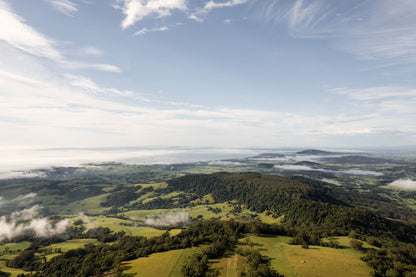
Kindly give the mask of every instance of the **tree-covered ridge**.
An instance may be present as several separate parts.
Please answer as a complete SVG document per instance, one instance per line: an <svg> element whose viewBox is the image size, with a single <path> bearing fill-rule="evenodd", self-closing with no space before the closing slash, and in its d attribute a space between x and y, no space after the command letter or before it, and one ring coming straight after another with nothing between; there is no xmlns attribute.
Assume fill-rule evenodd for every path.
<svg viewBox="0 0 416 277"><path fill-rule="evenodd" d="M234 251L239 239L246 233L277 234L275 235L285 234L285 231L277 226L273 226L257 222L244 223L229 221L206 221L195 223L175 236L170 236L168 231L161 236L148 239L143 237L120 235L113 244L88 244L82 248L74 249L47 260L36 254L36 249L28 249L22 252L11 262L13 267L24 268L36 273L25 276L49 277L54 276L58 277L72 276L98 276L107 271L113 271L116 276L126 276L122 272L122 262L148 256L154 253L203 245L207 246L201 255L193 257L190 261L194 260L200 263L201 271L195 272L184 267L183 272L185 276L205 276L208 269L207 260L220 257L227 251ZM256 263L252 261L252 265L261 265L262 275L248 275L251 276L277 277L281 276L269 267L267 260L261 260ZM255 268L248 268L248 274L256 272ZM255 255L260 255L257 253L247 253L247 257ZM107 230L96 230L101 233Z"/></svg>
<svg viewBox="0 0 416 277"><path fill-rule="evenodd" d="M388 236L406 242L416 242L416 228L401 222L390 220L368 210L352 207L330 195L332 188L305 178L291 178L253 173L217 173L213 174L201 174L185 176L168 181L169 186L166 190L177 190L195 194L200 197L210 193L216 202L222 202L236 200L248 206L252 211L259 212L270 211L276 217L284 216L282 223L286 226L306 226L309 230L322 236L335 235L345 235L354 230L361 234L375 236Z"/></svg>

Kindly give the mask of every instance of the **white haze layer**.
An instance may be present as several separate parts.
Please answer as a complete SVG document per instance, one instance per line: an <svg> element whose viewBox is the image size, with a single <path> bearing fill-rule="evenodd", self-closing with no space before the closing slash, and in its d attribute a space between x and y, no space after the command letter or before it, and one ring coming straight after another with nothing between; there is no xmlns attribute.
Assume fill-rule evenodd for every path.
<svg viewBox="0 0 416 277"><path fill-rule="evenodd" d="M409 189L416 190L416 181L410 180L412 179L406 178L408 179L399 179L389 184L389 186L398 188Z"/></svg>
<svg viewBox="0 0 416 277"><path fill-rule="evenodd" d="M87 230L94 228L95 224L89 217L82 212L80 212L79 211L78 216L87 226L86 225Z"/></svg>
<svg viewBox="0 0 416 277"><path fill-rule="evenodd" d="M207 161L236 158L241 158L259 154L260 150L222 148L191 149L185 148L155 149L127 147L129 148L54 148L52 149L44 148L0 147L0 179L28 177L42 177L44 173L31 172L31 170L63 166L78 166L88 163L115 162L119 162L133 164L161 164L184 163Z"/></svg>
<svg viewBox="0 0 416 277"><path fill-rule="evenodd" d="M296 165L276 165L273 167L280 169L287 170L291 170L295 171L299 170L308 171L316 171L330 173L340 174L361 175L381 176L385 174L381 173L383 172L369 171L358 169L351 169L343 171L328 170L320 168L314 168L306 166Z"/></svg>
<svg viewBox="0 0 416 277"><path fill-rule="evenodd" d="M36 193L30 193L28 194L19 196L11 200L5 200L1 195L0 198L0 207L7 205L16 205L20 206L21 205L25 205L30 204L33 200L34 197L36 197Z"/></svg>
<svg viewBox="0 0 416 277"><path fill-rule="evenodd" d="M37 217L41 207L38 205L33 206L33 207L26 209L20 211L14 212L8 216L4 216L0 217L0 242L6 239L10 239L14 237L22 234L27 231L33 231L37 237L46 237L58 234L64 233L70 221L67 219L62 220L53 225L49 223L48 218L44 217L44 218Z"/></svg>
<svg viewBox="0 0 416 277"><path fill-rule="evenodd" d="M186 211L173 211L166 214L162 214L156 217L148 218L145 220L145 224L150 226L157 227L165 227L182 225L186 225L189 221L190 220L189 213Z"/></svg>

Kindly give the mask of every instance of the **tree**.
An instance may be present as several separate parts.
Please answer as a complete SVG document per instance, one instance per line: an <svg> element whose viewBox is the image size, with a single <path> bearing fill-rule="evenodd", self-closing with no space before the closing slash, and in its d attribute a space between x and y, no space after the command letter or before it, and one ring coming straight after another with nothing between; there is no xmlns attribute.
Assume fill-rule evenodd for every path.
<svg viewBox="0 0 416 277"><path fill-rule="evenodd" d="M350 241L350 245L353 249L358 250L362 250L363 243L355 239L353 239Z"/></svg>

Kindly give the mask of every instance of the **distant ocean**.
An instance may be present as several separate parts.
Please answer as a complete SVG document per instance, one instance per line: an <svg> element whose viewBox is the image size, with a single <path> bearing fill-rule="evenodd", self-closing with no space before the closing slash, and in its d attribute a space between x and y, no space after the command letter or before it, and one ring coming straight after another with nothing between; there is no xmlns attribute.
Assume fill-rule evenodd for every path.
<svg viewBox="0 0 416 277"><path fill-rule="evenodd" d="M5 147L0 149L0 179L16 177L30 177L35 175L30 170L64 166L78 166L88 163L117 162L133 164L159 164L188 163L202 161L211 161L247 157L262 153L271 151L275 152L277 149L242 149L220 148L183 148L179 147L163 148L128 147L110 148L17 148Z"/></svg>

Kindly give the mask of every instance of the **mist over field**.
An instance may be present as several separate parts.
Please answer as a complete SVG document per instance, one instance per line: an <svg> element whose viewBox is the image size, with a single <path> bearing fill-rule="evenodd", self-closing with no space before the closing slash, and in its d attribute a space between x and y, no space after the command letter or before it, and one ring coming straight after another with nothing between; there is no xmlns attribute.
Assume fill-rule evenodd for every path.
<svg viewBox="0 0 416 277"><path fill-rule="evenodd" d="M17 178L44 177L44 172L33 170L53 167L68 166L78 166L89 163L120 162L130 164L160 164L183 163L218 160L230 158L240 158L258 154L262 150L250 149L212 148L144 148L126 147L124 148L30 148L22 149L0 148L0 179Z"/></svg>
<svg viewBox="0 0 416 277"><path fill-rule="evenodd" d="M34 197L36 197L36 193L27 193L29 194L21 195L20 195L15 198L8 200L4 199L1 195L0 198L0 208L3 206L7 206L9 207L26 205L30 204L33 200Z"/></svg>
<svg viewBox="0 0 416 277"><path fill-rule="evenodd" d="M381 172L378 172L366 170L359 169L357 168L346 170L340 170L338 171L334 170L330 170L319 168L313 168L308 166L296 165L276 165L273 167L280 169L298 171L316 171L330 173L346 174L355 175L363 175L380 176L385 175Z"/></svg>
<svg viewBox="0 0 416 277"><path fill-rule="evenodd" d="M409 178L405 179L400 179L393 182L389 184L389 186L398 188L407 189L416 190L416 181L413 180Z"/></svg>
<svg viewBox="0 0 416 277"><path fill-rule="evenodd" d="M67 227L69 224L69 220L67 219L62 220L52 225L46 217L39 217L39 213L42 208L40 205L34 205L34 206L14 212L6 216L0 216L0 242L6 239L12 239L12 238L23 234L26 232L30 231L34 232L37 237L46 237L58 234L61 234L65 232Z"/></svg>
<svg viewBox="0 0 416 277"><path fill-rule="evenodd" d="M155 227L161 227L178 226L182 226L188 224L191 220L188 212L186 211L173 211L168 213L159 215L155 217L145 219L145 224Z"/></svg>

